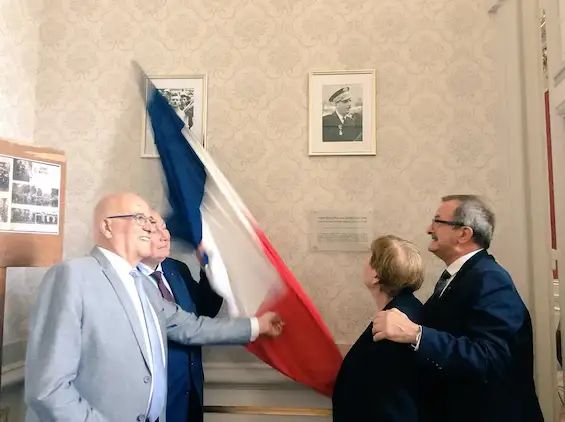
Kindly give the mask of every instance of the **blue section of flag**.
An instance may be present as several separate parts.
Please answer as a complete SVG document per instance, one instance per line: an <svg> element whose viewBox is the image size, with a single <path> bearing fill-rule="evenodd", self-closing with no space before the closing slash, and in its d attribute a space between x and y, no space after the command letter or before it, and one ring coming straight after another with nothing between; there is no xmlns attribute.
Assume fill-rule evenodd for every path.
<svg viewBox="0 0 565 422"><path fill-rule="evenodd" d="M205 167L181 132L184 126L183 122L162 94L155 87L151 87L148 95L147 108L153 129L155 142L160 158L167 185L167 194L171 209L166 221L171 236L185 241L195 248L199 245L202 239L202 223L200 207L203 198L206 179Z"/></svg>

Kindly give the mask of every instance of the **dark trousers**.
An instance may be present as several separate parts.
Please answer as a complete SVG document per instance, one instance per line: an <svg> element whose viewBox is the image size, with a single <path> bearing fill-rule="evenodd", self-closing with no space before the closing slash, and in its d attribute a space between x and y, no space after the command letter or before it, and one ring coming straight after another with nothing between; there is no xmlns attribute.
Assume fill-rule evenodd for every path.
<svg viewBox="0 0 565 422"><path fill-rule="evenodd" d="M200 398L194 388L192 388L189 393L189 407L188 418L187 422L203 422L203 410Z"/></svg>

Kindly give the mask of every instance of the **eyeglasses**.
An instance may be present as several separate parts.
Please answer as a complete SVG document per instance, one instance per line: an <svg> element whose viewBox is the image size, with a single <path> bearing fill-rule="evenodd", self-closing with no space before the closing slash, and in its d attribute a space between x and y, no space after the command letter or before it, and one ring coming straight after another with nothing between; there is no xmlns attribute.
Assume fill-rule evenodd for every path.
<svg viewBox="0 0 565 422"><path fill-rule="evenodd" d="M432 219L432 224L443 224L455 227L461 227L466 225L462 223L457 221L451 221L435 218Z"/></svg>
<svg viewBox="0 0 565 422"><path fill-rule="evenodd" d="M155 227L157 222L154 218L150 217L148 217L142 213L137 213L133 214L117 215L105 217L109 219L126 218L130 218L134 220L137 224L143 227L144 227L149 224Z"/></svg>

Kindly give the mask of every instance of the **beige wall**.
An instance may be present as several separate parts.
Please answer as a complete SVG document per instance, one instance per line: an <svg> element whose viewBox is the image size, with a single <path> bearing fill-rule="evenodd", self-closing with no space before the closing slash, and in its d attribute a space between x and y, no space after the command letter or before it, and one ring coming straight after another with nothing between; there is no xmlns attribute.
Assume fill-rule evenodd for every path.
<svg viewBox="0 0 565 422"><path fill-rule="evenodd" d="M38 64L35 109L34 143L65 148L69 158L65 256L81 255L90 249L89 225L91 205L101 194L116 189L135 189L158 205L162 200L158 162L140 158L141 106L128 63L134 57L151 73L170 74L209 73L208 136L210 151L258 219L280 253L312 297L339 342L352 342L372 311L359 283L364 256L357 254L325 254L307 250L308 211L318 208L352 207L375 211L375 235L392 232L413 240L424 250L428 241L424 231L441 195L453 191L482 193L493 201L500 218L494 250L510 268L514 265L504 247L520 239L507 218L515 204L506 202L512 183L522 189L520 181L512 181L512 169L505 171L513 139L499 139L496 134L497 105L494 30L481 2L464 0L366 2L329 2L233 1L193 2L190 7L179 1L138 2L124 1L46 3L39 32ZM310 70L372 68L378 71L378 155L374 157L307 157L307 75ZM427 296L440 268L438 261L426 252L429 279L420 295ZM515 270L518 285L527 299L526 283Z"/></svg>
<svg viewBox="0 0 565 422"><path fill-rule="evenodd" d="M35 92L37 77L39 34L39 18L40 11L31 0L0 0L0 138L17 140L30 143L34 143L35 109ZM5 328L4 329L5 343L12 342L21 337L21 333L26 330L26 317L22 316L29 306L26 270L22 269L10 269L8 275Z"/></svg>
<svg viewBox="0 0 565 422"><path fill-rule="evenodd" d="M37 78L39 11L33 1L23 0L0 0L0 137L33 143L35 119L35 91ZM27 325L25 315L29 306L30 281L25 269L9 269L8 274L7 295L4 326L5 343L17 343L26 329ZM4 411L9 407L9 422L23 420L21 390L15 384L7 388L8 371L3 370L3 387L0 396L0 421ZM17 355L21 355L21 346L18 351Z"/></svg>
<svg viewBox="0 0 565 422"><path fill-rule="evenodd" d="M482 193L494 203L499 220L493 252L511 272L525 300L529 301L525 236L523 155L518 139L500 130L499 100L495 60L497 56L494 26L480 0L337 1L275 0L201 0L186 2L179 0L119 0L46 2L34 2L35 23L26 18L27 30L13 24L10 38L0 37L0 50L8 45L9 60L26 63L18 93L10 90L9 118L0 118L0 134L66 150L68 158L68 199L65 226L65 255L72 258L88 251L92 242L88 234L92 205L100 195L115 189L134 189L158 206L164 203L157 160L139 159L142 107L132 76L129 61L136 58L153 75L208 73L208 148L256 217L271 240L321 312L338 343L354 341L372 313L370 301L359 284L364 255L312 253L308 248L308 212L318 208L353 208L375 212L375 234L392 233L414 240L424 251L429 240L424 231L442 195L455 192ZM378 154L374 157L307 157L308 71L376 68L377 72ZM5 343L18 344L26 337L27 310L42 271L27 271L26 283L9 282L8 316ZM419 296L427 298L440 271L440 263L426 251L427 281ZM13 86L12 81L0 61L0 87Z"/></svg>
<svg viewBox="0 0 565 422"><path fill-rule="evenodd" d="M37 74L38 48L38 26L37 11L32 6L30 1L10 0L0 0L0 137L18 139L29 142L33 142L33 138L35 119L35 93Z"/></svg>

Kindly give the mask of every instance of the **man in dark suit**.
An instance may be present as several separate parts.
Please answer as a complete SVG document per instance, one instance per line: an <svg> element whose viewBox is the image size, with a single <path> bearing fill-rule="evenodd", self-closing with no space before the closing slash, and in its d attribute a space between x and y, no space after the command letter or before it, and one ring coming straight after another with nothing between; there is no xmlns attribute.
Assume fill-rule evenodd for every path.
<svg viewBox="0 0 565 422"><path fill-rule="evenodd" d="M422 390L426 396L423 410L428 420L440 422L490 421L536 422L543 421L534 383L532 326L529 312L520 297L510 276L487 251L490 245L494 229L494 214L479 197L472 195L453 195L444 197L427 231L431 239L428 249L443 261L447 267L437 284L434 293L425 305L422 325L415 324L404 314L396 309L377 313L373 326L374 340L386 339L411 345L422 369Z"/></svg>
<svg viewBox="0 0 565 422"><path fill-rule="evenodd" d="M151 240L151 256L145 259L139 264L138 269L151 277L164 299L177 303L183 310L201 316L216 317L224 300L211 288L203 268L200 272L200 282L196 282L192 277L189 269L185 263L169 258L170 250L170 234L162 218L157 212L153 212L151 216L156 220L156 229ZM166 412L167 422L201 422L203 418L203 371L200 346L187 346L168 341L168 390Z"/></svg>
<svg viewBox="0 0 565 422"><path fill-rule="evenodd" d="M331 114L327 115L323 117L323 142L335 142L358 141L362 141L362 118L358 115L350 113L351 105L351 96L349 92L350 87L343 87L330 96L329 101L335 105L335 111Z"/></svg>

